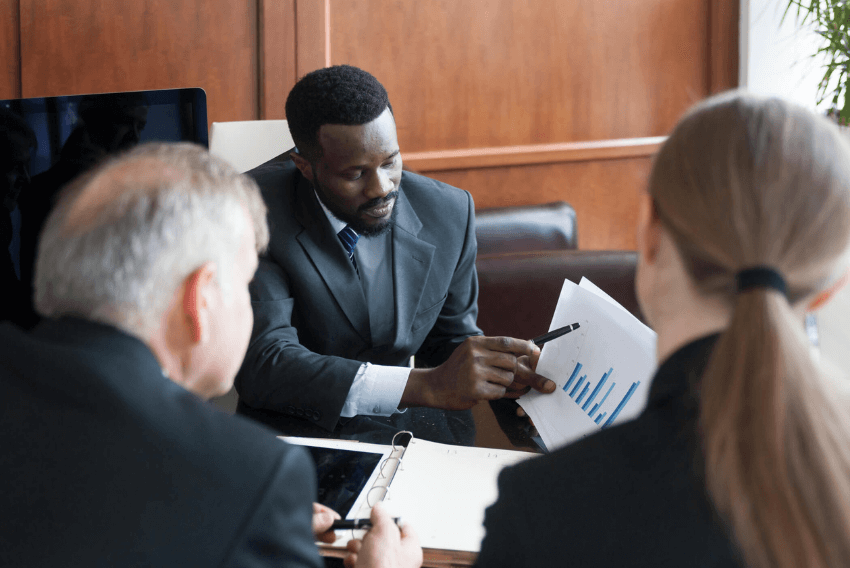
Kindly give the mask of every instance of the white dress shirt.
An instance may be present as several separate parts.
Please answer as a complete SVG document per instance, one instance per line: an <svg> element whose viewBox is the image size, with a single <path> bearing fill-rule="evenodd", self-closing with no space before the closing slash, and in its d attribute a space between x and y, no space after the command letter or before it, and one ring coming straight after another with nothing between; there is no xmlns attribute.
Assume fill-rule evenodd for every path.
<svg viewBox="0 0 850 568"><path fill-rule="evenodd" d="M405 412L397 409L410 373L410 368L378 365L364 363L357 372L340 415L345 418L361 415L389 416L395 413ZM383 289L393 290L393 286L371 286L376 282L384 282L392 279L392 265L391 254L386 254L390 239L366 237L358 240L354 253L366 299L369 306L370 322L372 326L394 325L394 314L391 310L376 309L378 298L371 297L370 290ZM339 233L347 224L335 217L325 205L317 193L317 198L325 213L335 233ZM394 306L394 297L387 298L385 294L380 301Z"/></svg>

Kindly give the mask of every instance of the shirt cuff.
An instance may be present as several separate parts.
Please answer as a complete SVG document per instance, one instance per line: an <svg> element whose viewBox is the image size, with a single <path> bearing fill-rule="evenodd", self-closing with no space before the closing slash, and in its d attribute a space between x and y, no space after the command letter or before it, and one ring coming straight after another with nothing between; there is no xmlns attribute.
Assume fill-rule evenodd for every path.
<svg viewBox="0 0 850 568"><path fill-rule="evenodd" d="M358 415L389 416L395 413L403 412L398 409L411 369L407 367L401 367L374 365L370 363L364 363L358 370L350 389L341 413L341 417L348 418Z"/></svg>

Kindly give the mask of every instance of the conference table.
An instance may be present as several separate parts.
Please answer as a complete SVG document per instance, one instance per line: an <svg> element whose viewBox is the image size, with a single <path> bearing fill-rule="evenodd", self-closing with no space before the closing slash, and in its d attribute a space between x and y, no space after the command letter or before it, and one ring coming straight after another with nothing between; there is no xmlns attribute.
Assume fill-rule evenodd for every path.
<svg viewBox="0 0 850 568"><path fill-rule="evenodd" d="M422 566L428 568L457 568L472 566L477 558L477 553L472 552L430 549L426 548L422 550L424 559ZM341 559L345 557L347 551L327 545L320 545L320 552L323 557ZM338 565L342 566L341 561Z"/></svg>

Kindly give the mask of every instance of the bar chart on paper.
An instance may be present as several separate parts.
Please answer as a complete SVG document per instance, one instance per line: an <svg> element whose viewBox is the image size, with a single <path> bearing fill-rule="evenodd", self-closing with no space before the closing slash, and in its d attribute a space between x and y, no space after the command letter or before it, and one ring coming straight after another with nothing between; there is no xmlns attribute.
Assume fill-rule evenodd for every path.
<svg viewBox="0 0 850 568"><path fill-rule="evenodd" d="M622 399L614 402L606 408L606 404L617 383L612 377L614 371L613 367L609 368L595 384L587 378L587 374L581 375L583 363L577 362L569 378L562 389L573 401L597 425L603 428L612 425L623 409L627 405L641 381L632 382ZM598 402L595 402L603 389L605 393Z"/></svg>
<svg viewBox="0 0 850 568"><path fill-rule="evenodd" d="M581 328L545 345L536 371L556 382L557 388L552 394L530 392L519 399L519 403L531 417L546 447L551 450L637 416L645 406L655 362L655 337L653 332L620 306L591 288L566 281L550 328L578 321Z"/></svg>
<svg viewBox="0 0 850 568"><path fill-rule="evenodd" d="M604 334L599 334L597 329L588 320L580 322L582 327L571 337L557 340L550 346L559 352L554 356L563 362L568 362L568 366L562 369L559 394L562 399L567 398L568 411L576 420L578 411L585 416L584 421L590 420L596 427L603 429L613 424L628 405L641 383L640 380L628 381L618 375L617 368L606 355L612 351Z"/></svg>

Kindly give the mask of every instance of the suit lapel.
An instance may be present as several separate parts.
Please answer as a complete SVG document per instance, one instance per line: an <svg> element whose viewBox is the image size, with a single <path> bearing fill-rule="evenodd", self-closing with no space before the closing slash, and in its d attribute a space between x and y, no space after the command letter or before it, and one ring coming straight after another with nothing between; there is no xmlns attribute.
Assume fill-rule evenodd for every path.
<svg viewBox="0 0 850 568"><path fill-rule="evenodd" d="M408 334L420 302L436 247L428 242L420 240L417 236L422 227L422 223L405 197L402 189L396 204L397 210L392 242L393 252L393 278L395 290L395 337L392 345L399 345L409 341Z"/></svg>
<svg viewBox="0 0 850 568"><path fill-rule="evenodd" d="M338 238L332 231L310 183L299 174L296 183L295 218L303 226L301 231L296 237L300 245L322 278L329 290L355 330L367 343L371 343L371 337L368 310L360 281Z"/></svg>

